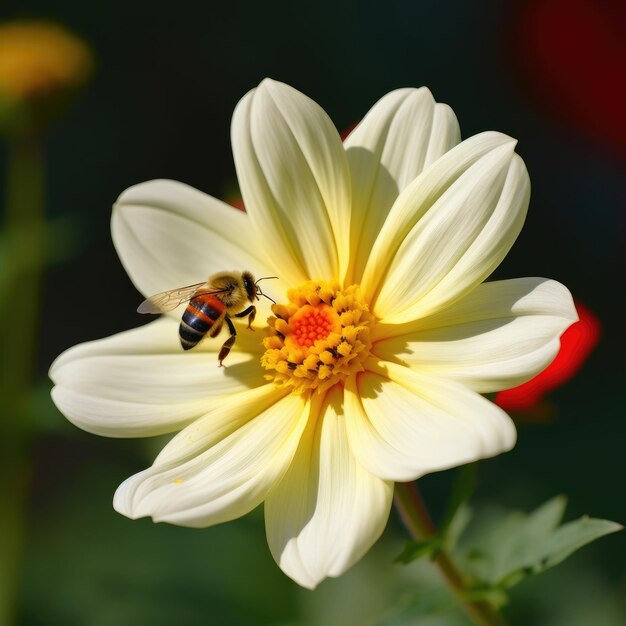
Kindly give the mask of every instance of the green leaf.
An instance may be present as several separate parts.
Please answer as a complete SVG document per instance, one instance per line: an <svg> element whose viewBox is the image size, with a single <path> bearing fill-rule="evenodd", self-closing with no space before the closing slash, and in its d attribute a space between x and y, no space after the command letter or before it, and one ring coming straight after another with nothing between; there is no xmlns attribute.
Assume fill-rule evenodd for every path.
<svg viewBox="0 0 626 626"><path fill-rule="evenodd" d="M438 537L432 539L421 541L412 541L406 542L405 546L401 554L396 557L393 562L408 564L416 560L425 556L434 557L441 546L441 541Z"/></svg>
<svg viewBox="0 0 626 626"><path fill-rule="evenodd" d="M458 604L458 600L452 596L449 590L445 588L431 588L406 594L400 599L400 607L394 611L392 615L385 619L379 622L380 626L404 626L415 623L415 619L431 615L446 613L455 609Z"/></svg>
<svg viewBox="0 0 626 626"><path fill-rule="evenodd" d="M486 602L499 609L505 606L510 601L507 593L503 588L497 587L485 587L483 588L476 588L468 591L462 594L462 597L465 602Z"/></svg>
<svg viewBox="0 0 626 626"><path fill-rule="evenodd" d="M566 505L566 499L562 496L556 496L529 514L518 512L488 511L477 517L462 540L459 558L464 564L464 571L474 579L489 587L513 587L528 575L539 573L559 563L581 547L600 537L621 529L620 525L612 522L584 517L559 527Z"/></svg>
<svg viewBox="0 0 626 626"><path fill-rule="evenodd" d="M564 524L553 533L548 544L544 548L544 559L538 571L542 571L560 563L580 548L608 534L623 530L623 526L611 521L583 516L577 520Z"/></svg>
<svg viewBox="0 0 626 626"><path fill-rule="evenodd" d="M445 536L460 507L468 500L474 491L476 486L476 464L472 463L464 466L459 469L457 473L446 512L445 512L441 527L441 534Z"/></svg>
<svg viewBox="0 0 626 626"><path fill-rule="evenodd" d="M451 552L453 551L463 533L469 524L473 516L473 510L467 503L463 503L459 508L450 523L443 538L443 545L446 551Z"/></svg>

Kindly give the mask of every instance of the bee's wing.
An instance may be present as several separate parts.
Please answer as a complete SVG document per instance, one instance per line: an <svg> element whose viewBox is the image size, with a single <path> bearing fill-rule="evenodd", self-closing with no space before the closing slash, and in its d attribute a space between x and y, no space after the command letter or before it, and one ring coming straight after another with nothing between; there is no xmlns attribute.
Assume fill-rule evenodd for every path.
<svg viewBox="0 0 626 626"><path fill-rule="evenodd" d="M137 309L137 313L148 314L157 314L170 311L174 309L182 303L191 299L202 286L206 285L205 281L180 288L170 290L153 295L142 302Z"/></svg>

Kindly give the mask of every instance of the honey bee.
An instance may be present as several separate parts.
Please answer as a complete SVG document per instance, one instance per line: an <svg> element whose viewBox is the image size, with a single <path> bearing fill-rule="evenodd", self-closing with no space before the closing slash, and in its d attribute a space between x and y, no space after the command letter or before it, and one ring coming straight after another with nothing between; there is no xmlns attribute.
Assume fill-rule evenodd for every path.
<svg viewBox="0 0 626 626"><path fill-rule="evenodd" d="M239 318L248 317L248 329L250 329L256 314L256 307L252 304L244 308L248 302L254 303L261 295L274 302L270 297L263 293L258 284L261 280L278 278L273 276L260 278L256 281L249 271L241 272L221 272L210 275L207 281L159 293L143 301L136 311L140 313L157 314L173 310L182 303L188 301L179 326L179 339L184 350L189 350L198 344L207 334L211 337L216 337L226 323L230 334L223 344L218 356L219 367L229 353L236 340L236 330L230 315Z"/></svg>

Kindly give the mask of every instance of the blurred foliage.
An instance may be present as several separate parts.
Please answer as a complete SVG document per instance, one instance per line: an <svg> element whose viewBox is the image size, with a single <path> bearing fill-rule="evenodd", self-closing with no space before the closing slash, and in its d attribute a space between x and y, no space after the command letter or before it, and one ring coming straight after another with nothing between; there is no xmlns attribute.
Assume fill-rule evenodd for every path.
<svg viewBox="0 0 626 626"><path fill-rule="evenodd" d="M509 602L508 590L530 576L539 574L559 564L579 549L597 539L623 529L622 525L606 520L594 519L584 516L576 520L560 525L566 506L566 497L560 496L554 497L529 514L490 507L483 508L476 516L466 502L474 483L475 465L462 468L458 471L442 528L436 536L425 540L408 542L395 561L406 565L427 556L434 561L440 551L453 552L453 560L469 583L468 590L461 598L454 598L442 591L414 594L405 611L415 615L441 612L456 607L462 600L485 601L500 609ZM456 513L450 518L451 510Z"/></svg>
<svg viewBox="0 0 626 626"><path fill-rule="evenodd" d="M576 551L594 540L623 529L621 525L610 521L590 518L586 516L559 526L565 510L566 500L563 496L556 496L529 514L491 509L474 519L461 539L457 552L463 571L480 583L496 587L508 588L517 584L525 577L542 572L559 564Z"/></svg>
<svg viewBox="0 0 626 626"><path fill-rule="evenodd" d="M80 216L73 214L66 214L48 220L44 225L44 232L42 256L41 261L47 266L65 262L83 253L87 245L89 237L85 222ZM12 296L3 292L14 277L8 276L8 272L27 272L37 268L28 267L29 258L32 262L35 257L24 256L25 264L18 268L14 264L8 265L6 258L8 251L8 246L5 233L0 230L0 298ZM18 239L12 244L26 250L31 249L33 242L33 231L25 229L12 235Z"/></svg>
<svg viewBox="0 0 626 626"><path fill-rule="evenodd" d="M420 540L410 541L406 543L404 548L400 554L394 559L394 561L405 565L423 557L433 557L440 550L442 543L441 539L438 537L426 540Z"/></svg>

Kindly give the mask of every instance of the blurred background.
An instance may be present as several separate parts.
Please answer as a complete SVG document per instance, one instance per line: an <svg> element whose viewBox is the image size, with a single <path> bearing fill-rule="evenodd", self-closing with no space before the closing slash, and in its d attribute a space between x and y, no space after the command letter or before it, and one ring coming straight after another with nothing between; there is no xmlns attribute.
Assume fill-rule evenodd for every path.
<svg viewBox="0 0 626 626"><path fill-rule="evenodd" d="M160 2L92 3L75 0L4 0L0 8L0 26L18 18L52 20L82 39L77 77L49 116L42 114L5 124L0 145L0 274L3 356L1 512L3 616L7 624L120 626L143 624L310 626L466 625L455 612L424 618L410 611L413 595L438 583L427 562L404 567L391 562L408 537L394 512L382 541L342 579L325 581L314 593L298 588L273 563L266 544L261 510L230 524L199 531L124 519L113 511L110 498L122 479L150 464L163 441L110 440L83 433L66 422L49 401L48 367L65 348L142 324L134 309L142 298L133 288L115 254L109 230L111 204L128 185L159 177L178 179L222 199L238 196L229 138L230 117L239 98L266 75L289 83L319 102L341 130L358 121L376 100L393 88L425 85L456 112L464 138L484 130L498 130L516 137L534 188L526 228L494 277L545 276L564 282L593 316L597 347L582 349L580 369L571 380L529 405L515 407L520 442L512 452L480 464L474 507L488 502L528 511L559 492L570 497L566 520L584 514L625 522L623 361L624 349L623 292L625 208L624 163L626 153L624 3L573 0L367 2ZM620 533L590 545L563 565L517 587L504 614L514 626L618 626L626 623L626 544ZM444 472L419 481L436 519L444 506L454 472ZM9 239L17 219L8 205L28 197L42 211L27 218L33 226L16 249ZM22 155L24 124L36 138ZM14 269L17 256L29 258L32 266ZM39 107L51 92L45 89L35 95ZM22 384L27 399L10 400ZM10 107L0 99L0 121ZM7 351L18 344L19 362Z"/></svg>

